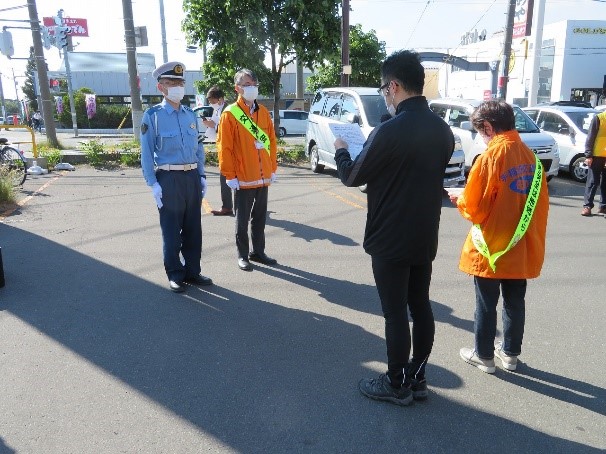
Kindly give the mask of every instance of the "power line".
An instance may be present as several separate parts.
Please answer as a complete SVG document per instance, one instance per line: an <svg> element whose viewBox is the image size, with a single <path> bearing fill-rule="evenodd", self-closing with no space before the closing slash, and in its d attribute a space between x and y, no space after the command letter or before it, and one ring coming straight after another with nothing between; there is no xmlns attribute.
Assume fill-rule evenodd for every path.
<svg viewBox="0 0 606 454"><path fill-rule="evenodd" d="M410 34L408 39L404 47L405 48L407 47L410 40L414 34L414 33L422 18L427 9L428 5L429 5L431 0L428 0L425 5L425 6L414 27Z"/></svg>

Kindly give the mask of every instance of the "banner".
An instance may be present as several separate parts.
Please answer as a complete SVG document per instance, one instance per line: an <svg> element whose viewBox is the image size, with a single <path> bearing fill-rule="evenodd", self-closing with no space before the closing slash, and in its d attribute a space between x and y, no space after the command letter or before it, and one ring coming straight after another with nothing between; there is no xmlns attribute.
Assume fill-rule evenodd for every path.
<svg viewBox="0 0 606 454"><path fill-rule="evenodd" d="M513 29L513 38L519 38L531 35L532 18L533 14L534 0L517 0L515 9Z"/></svg>
<svg viewBox="0 0 606 454"><path fill-rule="evenodd" d="M55 100L57 112L59 115L63 113L63 100L61 96L55 96Z"/></svg>
<svg viewBox="0 0 606 454"><path fill-rule="evenodd" d="M93 118L95 116L96 112L96 95L94 94L86 94L85 97L87 116L89 120Z"/></svg>

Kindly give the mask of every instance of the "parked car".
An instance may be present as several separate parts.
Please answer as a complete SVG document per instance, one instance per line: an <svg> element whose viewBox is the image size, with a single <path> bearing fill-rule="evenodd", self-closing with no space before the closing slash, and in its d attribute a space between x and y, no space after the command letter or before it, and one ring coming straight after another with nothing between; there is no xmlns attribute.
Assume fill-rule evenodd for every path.
<svg viewBox="0 0 606 454"><path fill-rule="evenodd" d="M192 110L197 114L198 132L199 130L198 138L198 142L206 142L204 141L214 142L214 139L207 139L205 132L207 128L202 121L205 119L210 119L213 114L213 107L209 105L197 107Z"/></svg>
<svg viewBox="0 0 606 454"><path fill-rule="evenodd" d="M303 135L306 133L308 120L308 112L297 110L279 110L280 122L278 133L279 133L279 137L283 137L287 135ZM269 112L273 121L273 111Z"/></svg>
<svg viewBox="0 0 606 454"><path fill-rule="evenodd" d="M322 172L325 167L336 169L334 142L335 138L329 127L329 123L336 121L346 123L359 124L363 134L367 138L372 130L381 123L381 118L388 113L382 96L378 93L376 88L360 87L336 87L321 89L317 91L313 99L310 109L306 135L306 153L310 160L310 167L313 172ZM452 187L464 183L464 155L461 148L461 141L455 136L455 150L446 168L444 180L444 187Z"/></svg>
<svg viewBox="0 0 606 454"><path fill-rule="evenodd" d="M544 132L552 136L557 141L560 151L560 168L569 173L574 180L584 182L587 177L588 169L583 164L585 160L585 144L587 135L592 118L598 111L592 108L556 105L558 106L542 106L528 107L523 109L539 126Z"/></svg>
<svg viewBox="0 0 606 454"><path fill-rule="evenodd" d="M479 155L486 149L486 145L469 120L471 114L482 102L477 100L460 99L438 99L429 101L430 108L448 123L455 134L460 136L465 157L465 166L468 171ZM546 176L548 181L558 174L560 158L558 145L553 137L540 131L539 127L517 106L513 106L515 117L515 126L522 140L539 158L544 167Z"/></svg>

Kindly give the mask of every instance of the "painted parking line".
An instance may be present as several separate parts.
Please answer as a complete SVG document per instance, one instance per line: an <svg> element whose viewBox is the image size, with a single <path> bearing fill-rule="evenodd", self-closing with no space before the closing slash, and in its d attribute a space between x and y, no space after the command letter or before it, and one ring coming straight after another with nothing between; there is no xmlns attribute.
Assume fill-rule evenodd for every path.
<svg viewBox="0 0 606 454"><path fill-rule="evenodd" d="M322 188L322 187L317 185L313 185L316 189L352 207L365 210L367 206L363 206L336 193ZM366 201L364 198L353 194L347 194L361 201Z"/></svg>
<svg viewBox="0 0 606 454"><path fill-rule="evenodd" d="M15 207L11 208L0 213L0 222L4 222L4 219L12 215L17 209L22 207L28 203L35 196L43 191L48 187L55 181L65 175L65 172L61 172L36 190L30 195L16 202Z"/></svg>

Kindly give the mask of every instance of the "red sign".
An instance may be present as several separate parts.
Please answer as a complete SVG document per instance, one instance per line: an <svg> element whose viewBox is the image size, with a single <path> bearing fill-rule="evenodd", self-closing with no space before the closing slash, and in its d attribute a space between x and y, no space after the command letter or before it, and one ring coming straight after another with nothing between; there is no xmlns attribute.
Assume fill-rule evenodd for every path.
<svg viewBox="0 0 606 454"><path fill-rule="evenodd" d="M66 17L63 20L63 25L69 28L67 35L76 36L89 37L88 32L87 19ZM49 34L54 36L54 27L57 25L54 21L54 17L44 17L43 22L44 26L49 27Z"/></svg>

